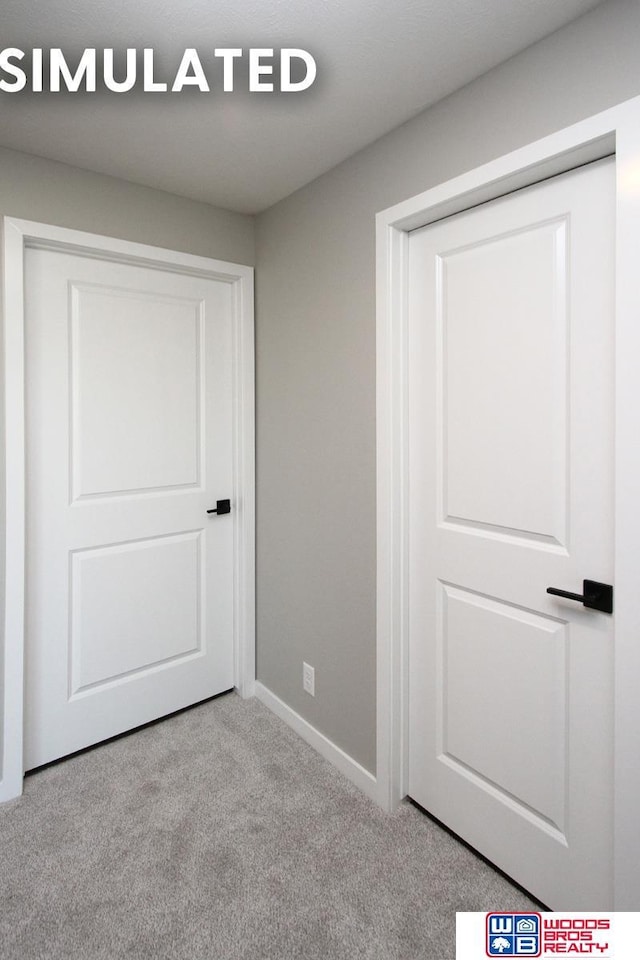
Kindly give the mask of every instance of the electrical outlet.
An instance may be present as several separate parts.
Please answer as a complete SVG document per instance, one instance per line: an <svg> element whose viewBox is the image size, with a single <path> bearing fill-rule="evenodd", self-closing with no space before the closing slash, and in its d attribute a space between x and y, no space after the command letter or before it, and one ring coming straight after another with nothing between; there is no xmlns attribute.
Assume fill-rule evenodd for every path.
<svg viewBox="0 0 640 960"><path fill-rule="evenodd" d="M315 668L304 662L303 663L303 689L312 696L315 696Z"/></svg>

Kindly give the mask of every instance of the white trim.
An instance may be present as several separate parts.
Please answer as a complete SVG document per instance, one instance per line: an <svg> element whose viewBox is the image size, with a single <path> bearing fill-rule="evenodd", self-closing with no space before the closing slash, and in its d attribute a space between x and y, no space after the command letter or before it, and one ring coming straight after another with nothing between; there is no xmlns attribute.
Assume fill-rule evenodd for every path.
<svg viewBox="0 0 640 960"><path fill-rule="evenodd" d="M235 686L242 698L254 696L256 661L255 638L255 372L254 345L254 294L253 269L247 268L248 274L235 283L236 302L235 309L236 318L234 353L234 408L236 417L234 427L234 462L236 521L234 533L235 581L236 585L234 607Z"/></svg>
<svg viewBox="0 0 640 960"><path fill-rule="evenodd" d="M255 682L255 586L254 361L253 268L245 266L98 235L7 217L3 221L4 406L5 446L6 453L5 514L6 531L5 564L4 656L2 664L2 753L0 757L0 803L21 795L23 774L23 734L25 531L24 282L24 251L26 247L58 249L185 274L222 280L234 286L234 321L235 355L233 382L235 420L234 424L235 584L234 610L235 684L242 697L252 696Z"/></svg>
<svg viewBox="0 0 640 960"><path fill-rule="evenodd" d="M615 324L616 358L616 451L615 586L616 608L614 797L615 801L614 879L616 910L635 910L640 900L640 832L637 828L637 812L640 808L640 711L637 693L640 687L640 608L637 599L637 560L640 526L637 492L640 488L640 446L637 439L637 366L640 355L640 286L637 280L637 252L640 248L640 98L636 98L520 149L377 214L377 519L378 523L377 608L377 756L378 803L392 811L406 793L406 658L407 650L406 619L406 455L406 328L405 301L408 231L615 151L617 168L616 231L617 302Z"/></svg>
<svg viewBox="0 0 640 960"><path fill-rule="evenodd" d="M372 800L377 801L378 797L376 778L344 751L314 727L261 683L255 682L255 696L267 707L290 727L304 740L350 780Z"/></svg>

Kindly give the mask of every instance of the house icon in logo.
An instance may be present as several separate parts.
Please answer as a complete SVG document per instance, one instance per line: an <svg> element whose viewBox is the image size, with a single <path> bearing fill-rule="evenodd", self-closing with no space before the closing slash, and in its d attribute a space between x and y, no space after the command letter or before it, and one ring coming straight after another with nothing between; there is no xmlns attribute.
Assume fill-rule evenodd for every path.
<svg viewBox="0 0 640 960"><path fill-rule="evenodd" d="M537 933L537 925L535 921L536 920L524 918L518 921L516 927L517 933Z"/></svg>

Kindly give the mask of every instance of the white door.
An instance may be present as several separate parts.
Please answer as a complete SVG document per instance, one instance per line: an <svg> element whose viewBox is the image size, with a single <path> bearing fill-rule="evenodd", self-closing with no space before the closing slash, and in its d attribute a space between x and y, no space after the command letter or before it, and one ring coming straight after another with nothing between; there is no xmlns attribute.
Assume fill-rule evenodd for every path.
<svg viewBox="0 0 640 960"><path fill-rule="evenodd" d="M25 765L27 770L233 687L233 515L206 514L232 492L232 286L224 282L63 252L29 249L26 256L27 494L27 603Z"/></svg>
<svg viewBox="0 0 640 960"><path fill-rule="evenodd" d="M409 793L413 798L551 908L603 910L612 906L612 714L613 616L546 593L548 586L581 594L584 579L613 584L613 320L614 164L609 159L530 187L410 234L409 299L409 601Z"/></svg>

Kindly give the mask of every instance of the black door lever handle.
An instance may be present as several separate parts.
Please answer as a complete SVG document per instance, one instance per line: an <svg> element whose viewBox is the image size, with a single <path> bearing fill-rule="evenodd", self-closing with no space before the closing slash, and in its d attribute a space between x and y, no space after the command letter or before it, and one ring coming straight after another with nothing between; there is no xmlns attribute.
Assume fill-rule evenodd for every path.
<svg viewBox="0 0 640 960"><path fill-rule="evenodd" d="M611 585L589 580L583 580L583 593L579 594L552 587L547 588L546 593L583 603L586 608L593 609L610 614L613 612L613 586Z"/></svg>
<svg viewBox="0 0 640 960"><path fill-rule="evenodd" d="M206 510L208 514L219 514L217 515L229 514L231 511L231 503L229 499L222 500L217 500L215 509Z"/></svg>

